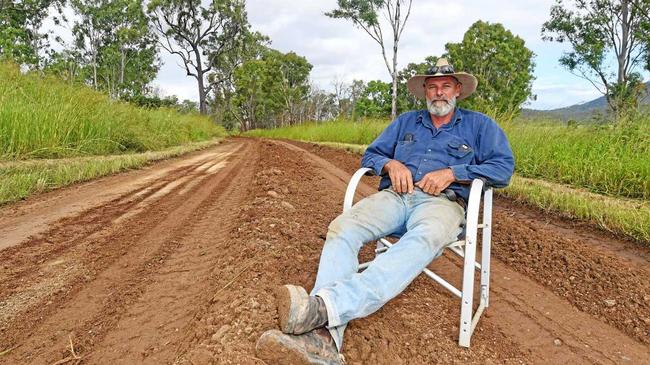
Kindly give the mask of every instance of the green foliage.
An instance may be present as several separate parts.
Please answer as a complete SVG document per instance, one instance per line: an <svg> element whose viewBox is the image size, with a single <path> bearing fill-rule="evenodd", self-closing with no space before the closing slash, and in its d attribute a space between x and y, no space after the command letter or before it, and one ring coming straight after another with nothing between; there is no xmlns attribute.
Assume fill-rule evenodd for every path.
<svg viewBox="0 0 650 365"><path fill-rule="evenodd" d="M524 40L513 34L498 23L492 24L478 20L465 33L462 42L446 44L447 57L457 70L471 73L477 77L478 81L477 91L467 99L463 100L461 106L484 112L488 111L493 115L501 115L510 113L514 111L518 112L521 106L532 94L532 86L534 66L532 59L534 55L525 45Z"/></svg>
<svg viewBox="0 0 650 365"><path fill-rule="evenodd" d="M556 4L551 8L550 19L543 24L542 35L544 40L568 43L572 49L561 57L559 63L569 70L590 81L606 97L610 106L615 112L624 114L630 105L628 98L636 97L628 91L635 90L637 82L635 74L641 66L650 69L650 63L644 65L644 61L650 59L650 2L646 0L598 0L584 1L580 0L570 1L556 0Z"/></svg>
<svg viewBox="0 0 650 365"><path fill-rule="evenodd" d="M206 118L195 114L182 114L170 109L145 110L123 102L111 101L107 96L86 87L73 86L52 76L43 78L35 74L22 75L15 64L0 63L0 116L0 159L53 158L86 155L99 155L156 150L193 141L205 140L216 136L223 135L224 131Z"/></svg>
<svg viewBox="0 0 650 365"><path fill-rule="evenodd" d="M390 115L391 111L391 85L378 80L368 82L356 103L355 110L357 116L369 118L378 118Z"/></svg>
<svg viewBox="0 0 650 365"><path fill-rule="evenodd" d="M308 78L312 65L303 57L291 52L285 54L269 48L259 59L247 61L234 71L234 84L236 91L233 101L234 107L233 113L240 118L239 122L242 130L257 128L270 127L300 122L302 115L298 107L301 101L306 98L309 92Z"/></svg>
<svg viewBox="0 0 650 365"><path fill-rule="evenodd" d="M388 121L384 119L366 119L359 122L353 122L346 120L340 120L318 123L306 123L299 125L287 127L271 129L257 129L246 132L246 135L250 136L274 138L287 138L291 139L315 142L332 142L361 145L366 145L372 142L383 130L387 126Z"/></svg>
<svg viewBox="0 0 650 365"><path fill-rule="evenodd" d="M155 77L158 70L156 38L150 28L148 19L144 13L142 0L71 0L70 4L79 17L72 29L75 36L74 47L60 55L54 55L47 68L49 72L71 79L80 79L92 85L95 89L105 91L114 99L144 94L148 91L147 86ZM70 64L82 65L82 67L71 71Z"/></svg>
<svg viewBox="0 0 650 365"><path fill-rule="evenodd" d="M14 60L20 64L26 64L32 66L38 65L40 58L38 52L40 47L47 38L47 35L38 33L43 20L47 15L51 4L59 8L62 2L50 0L25 0L21 1L7 0L0 0L0 58Z"/></svg>

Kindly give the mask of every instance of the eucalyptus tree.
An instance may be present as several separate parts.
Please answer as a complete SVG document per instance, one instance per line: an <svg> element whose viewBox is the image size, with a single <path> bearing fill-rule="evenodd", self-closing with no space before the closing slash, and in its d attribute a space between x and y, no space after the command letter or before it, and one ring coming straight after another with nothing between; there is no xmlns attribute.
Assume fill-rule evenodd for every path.
<svg viewBox="0 0 650 365"><path fill-rule="evenodd" d="M338 8L327 13L327 17L346 19L352 21L354 25L364 30L380 47L382 56L392 81L391 117L395 118L397 114L398 83L397 58L399 42L410 14L412 4L412 0L337 0ZM387 42L384 33L388 33L392 36L388 39L392 42L392 57L390 61L386 50L391 44ZM379 16L382 16L388 23L389 27L383 26Z"/></svg>
<svg viewBox="0 0 650 365"><path fill-rule="evenodd" d="M562 43L568 43L572 49L562 55L559 62L571 72L587 80L600 92L605 95L610 108L616 112L623 111L630 102L630 99L636 100L635 90L639 90L642 68L650 69L650 0L577 0L571 1L557 0L550 12L550 19L542 26L542 39Z"/></svg>
<svg viewBox="0 0 650 365"><path fill-rule="evenodd" d="M148 12L154 28L158 34L160 46L168 52L179 57L188 77L193 77L197 83L199 98L199 109L202 114L207 114L208 98L213 86L207 80L208 75L214 70L215 60L224 53L229 51L238 45L242 36L248 27L247 15L245 9L245 2L241 0L213 0L204 6L200 0L181 1L177 0L152 0L148 6Z"/></svg>
<svg viewBox="0 0 650 365"><path fill-rule="evenodd" d="M123 98L145 93L148 84L155 78L158 68L156 38L149 26L149 22L143 10L143 0L71 0L70 5L78 17L72 28L75 39L74 52L67 52L82 55L81 62L87 70L86 74L91 85L98 90L106 91L112 98Z"/></svg>
<svg viewBox="0 0 650 365"><path fill-rule="evenodd" d="M304 121L307 114L305 107L310 90L309 83L309 75L312 65L303 57L291 52L285 54L273 49L267 49L259 58L246 61L234 71L234 82L236 90L233 102L236 108L235 115L242 131L254 128L268 128L286 125L290 125Z"/></svg>
<svg viewBox="0 0 650 365"><path fill-rule="evenodd" d="M19 63L28 65L34 67L38 66L41 59L39 52L43 47L47 45L49 34L39 32L44 20L48 15L48 12L53 8L61 12L62 1L54 0L0 0L0 58L4 58L11 59ZM58 16L54 16L55 23L59 21Z"/></svg>

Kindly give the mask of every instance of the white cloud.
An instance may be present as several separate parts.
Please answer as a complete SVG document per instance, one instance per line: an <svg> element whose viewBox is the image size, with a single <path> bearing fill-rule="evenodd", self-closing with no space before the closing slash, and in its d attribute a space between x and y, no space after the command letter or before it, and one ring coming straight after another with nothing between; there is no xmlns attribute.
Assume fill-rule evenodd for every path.
<svg viewBox="0 0 650 365"><path fill-rule="evenodd" d="M468 27L477 20L502 23L505 27L524 39L528 47L536 53L536 79L532 88L538 99L529 106L536 108L555 108L586 101L599 95L597 90L585 81L569 73L557 64L557 60L565 48L561 45L541 41L541 25L549 18L549 11L555 0L530 0L514 2L491 0L464 0L452 2L444 2L429 0L414 0L412 11L401 40L398 57L398 69L412 62L422 62L426 56L443 54L445 43L460 41ZM270 37L272 47L284 52L293 51L305 57L314 66L310 78L321 88L331 91L334 80L352 81L353 79L390 81L389 75L377 44L362 30L353 26L349 21L326 17L324 13L336 8L336 0L305 1L301 0L247 0L247 9L250 23L254 29ZM186 75L177 58L162 51L161 56L164 63L155 82L165 95L176 95L181 99L198 100L196 81ZM50 29L61 35L69 42L72 38L69 31L46 22L43 29ZM69 19L73 15L68 11Z"/></svg>

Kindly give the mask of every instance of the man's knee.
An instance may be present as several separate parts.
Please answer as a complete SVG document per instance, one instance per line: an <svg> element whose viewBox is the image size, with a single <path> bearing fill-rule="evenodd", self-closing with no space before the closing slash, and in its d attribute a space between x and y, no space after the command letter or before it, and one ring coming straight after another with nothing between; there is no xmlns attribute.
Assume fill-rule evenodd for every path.
<svg viewBox="0 0 650 365"><path fill-rule="evenodd" d="M332 238L336 238L342 236L345 232L350 230L353 226L353 218L349 212L344 212L338 216L329 224L328 229L327 237L328 239Z"/></svg>

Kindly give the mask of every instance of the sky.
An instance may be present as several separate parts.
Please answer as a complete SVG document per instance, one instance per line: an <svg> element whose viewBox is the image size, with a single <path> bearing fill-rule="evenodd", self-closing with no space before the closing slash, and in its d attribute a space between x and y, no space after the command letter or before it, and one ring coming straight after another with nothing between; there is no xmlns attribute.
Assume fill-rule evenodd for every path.
<svg viewBox="0 0 650 365"><path fill-rule="evenodd" d="M600 96L599 92L587 81L566 71L557 61L567 46L541 40L541 26L548 19L553 0L500 1L492 0L466 0L445 2L428 0L414 0L412 10L401 39L398 52L398 70L412 62L423 62L426 56L444 54L444 44L451 42L460 42L466 30L477 20L498 22L525 41L527 47L535 53L535 79L533 83L533 93L538 98L524 106L539 109L552 109L585 102ZM271 47L284 52L293 51L306 58L314 66L311 73L312 82L322 89L332 90L335 80L349 82L354 79L390 81L390 76L381 55L379 46L362 30L353 26L349 21L326 17L324 13L336 8L336 0L247 0L247 9L249 21L253 29L271 37ZM163 64L155 83L165 95L176 95L181 99L198 100L195 81L184 76L178 60L174 56L162 53Z"/></svg>
<svg viewBox="0 0 650 365"><path fill-rule="evenodd" d="M528 0L514 1L478 0L461 0L444 2L429 0L414 0L412 10L399 44L398 59L398 70L412 62L421 63L428 55L440 55L444 53L444 44L451 42L460 42L466 30L477 20L502 23L506 29L525 40L527 47L535 53L535 66L533 88L536 99L528 102L525 107L540 109L552 109L589 101L602 95L587 81L572 74L559 65L558 60L567 47L558 43L542 41L540 32L543 23L548 20L551 7L556 0ZM271 38L271 47L283 52L293 51L307 59L313 66L311 77L313 83L322 89L332 91L335 81L350 82L355 79L390 81L390 76L381 55L379 46L363 30L354 27L350 21L326 17L324 13L336 8L336 0L247 0L246 5L249 22L254 30ZM162 66L153 84L165 95L175 95L182 99L198 100L196 81L186 76L179 59L163 50L161 54Z"/></svg>

